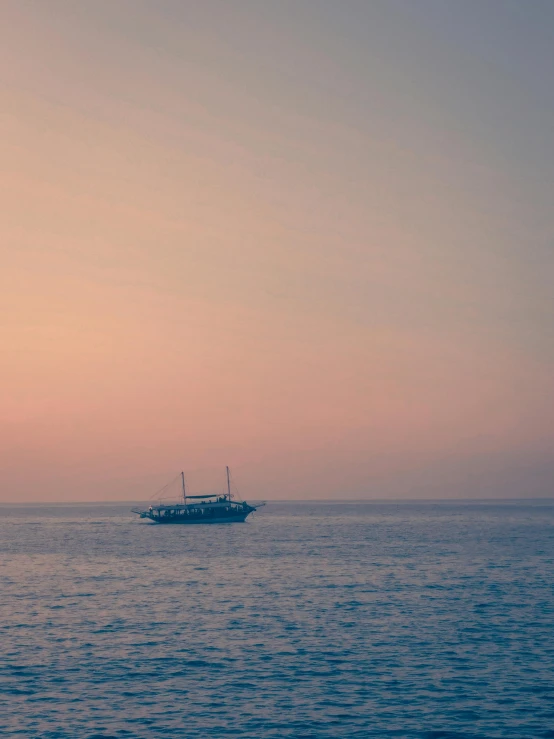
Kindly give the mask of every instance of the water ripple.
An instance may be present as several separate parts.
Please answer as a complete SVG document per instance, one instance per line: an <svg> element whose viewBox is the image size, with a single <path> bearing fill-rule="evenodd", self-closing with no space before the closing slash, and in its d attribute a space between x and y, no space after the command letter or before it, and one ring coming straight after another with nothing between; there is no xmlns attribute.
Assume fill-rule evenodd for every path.
<svg viewBox="0 0 554 739"><path fill-rule="evenodd" d="M244 526L158 527L136 522L125 507L82 507L2 508L0 520L0 735L42 739L143 739L175 737L309 738L522 739L554 739L554 642L551 631L554 620L554 507L549 504L347 504L271 505Z"/></svg>

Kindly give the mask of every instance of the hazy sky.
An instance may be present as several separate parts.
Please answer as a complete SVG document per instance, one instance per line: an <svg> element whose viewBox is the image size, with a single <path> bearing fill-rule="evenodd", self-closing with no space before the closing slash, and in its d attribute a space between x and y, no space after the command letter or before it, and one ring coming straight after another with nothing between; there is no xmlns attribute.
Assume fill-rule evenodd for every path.
<svg viewBox="0 0 554 739"><path fill-rule="evenodd" d="M444 497L541 496L554 494L554 3L549 0L232 0L3 0L0 4L1 185L0 256L0 501L144 499L181 469L230 464L244 497Z"/></svg>

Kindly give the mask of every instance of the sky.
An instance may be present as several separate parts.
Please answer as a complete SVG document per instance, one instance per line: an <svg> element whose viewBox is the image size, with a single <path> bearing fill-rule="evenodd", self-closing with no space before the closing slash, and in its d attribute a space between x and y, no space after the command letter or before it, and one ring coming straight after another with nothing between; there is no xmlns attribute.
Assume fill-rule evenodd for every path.
<svg viewBox="0 0 554 739"><path fill-rule="evenodd" d="M0 183L0 498L2 502L144 500L182 470L230 468L245 498L533 498L554 494L554 4L548 0L332 0L81 0L2 0L0 7Z"/></svg>

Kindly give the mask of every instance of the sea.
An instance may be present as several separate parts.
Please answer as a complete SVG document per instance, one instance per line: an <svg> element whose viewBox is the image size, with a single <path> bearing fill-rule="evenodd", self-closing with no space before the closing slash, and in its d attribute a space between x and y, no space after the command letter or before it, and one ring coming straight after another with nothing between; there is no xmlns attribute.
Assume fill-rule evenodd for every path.
<svg viewBox="0 0 554 739"><path fill-rule="evenodd" d="M307 738L536 739L554 737L554 501L271 503L240 525L156 526L131 514L130 505L0 506L0 736L48 739L295 738Z"/></svg>

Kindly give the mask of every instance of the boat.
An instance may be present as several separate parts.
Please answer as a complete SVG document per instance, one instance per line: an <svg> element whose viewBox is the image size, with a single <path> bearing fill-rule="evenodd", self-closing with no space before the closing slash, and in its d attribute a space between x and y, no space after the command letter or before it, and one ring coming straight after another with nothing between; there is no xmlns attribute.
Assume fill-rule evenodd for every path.
<svg viewBox="0 0 554 739"><path fill-rule="evenodd" d="M233 500L235 496L231 493L230 474L229 467L226 467L227 489L226 493L220 493L197 495L187 495L184 472L180 473L182 488L182 502L152 505L147 509L133 508L132 512L157 524L208 524L244 522L249 515L266 504L263 502L253 505L243 501Z"/></svg>

